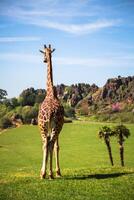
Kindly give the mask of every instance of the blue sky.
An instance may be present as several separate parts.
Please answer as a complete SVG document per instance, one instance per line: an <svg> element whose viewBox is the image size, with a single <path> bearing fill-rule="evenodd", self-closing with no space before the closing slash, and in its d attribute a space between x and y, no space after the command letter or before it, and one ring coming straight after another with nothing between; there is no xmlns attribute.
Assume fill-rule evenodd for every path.
<svg viewBox="0 0 134 200"><path fill-rule="evenodd" d="M29 87L40 88L46 88L46 67L43 62L43 58L38 49L42 49L44 44L51 44L56 50L53 55L53 62L54 84L56 85L62 83L69 85L75 83L83 82L91 84L95 83L100 86L104 85L107 79L112 77L134 75L134 0L71 0L37 0L1 0L0 3L0 88L7 90L9 97L18 96L22 90Z"/></svg>

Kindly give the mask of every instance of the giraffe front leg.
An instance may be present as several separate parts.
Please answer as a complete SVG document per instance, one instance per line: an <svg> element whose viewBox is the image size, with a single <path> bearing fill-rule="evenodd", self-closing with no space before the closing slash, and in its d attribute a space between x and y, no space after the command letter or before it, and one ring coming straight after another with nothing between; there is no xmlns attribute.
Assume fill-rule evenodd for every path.
<svg viewBox="0 0 134 200"><path fill-rule="evenodd" d="M41 179L45 178L46 176L47 165L48 157L48 142L46 138L45 139L43 143L43 159L42 166L40 174Z"/></svg>
<svg viewBox="0 0 134 200"><path fill-rule="evenodd" d="M58 136L57 139L56 138L54 149L55 153L56 167L56 177L61 177L61 175L59 163L59 147Z"/></svg>

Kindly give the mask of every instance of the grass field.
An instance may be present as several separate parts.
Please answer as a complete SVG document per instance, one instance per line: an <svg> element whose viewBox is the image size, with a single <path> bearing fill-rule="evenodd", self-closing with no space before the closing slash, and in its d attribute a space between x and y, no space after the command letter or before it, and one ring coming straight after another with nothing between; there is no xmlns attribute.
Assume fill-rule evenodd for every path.
<svg viewBox="0 0 134 200"><path fill-rule="evenodd" d="M108 199L129 200L134 199L134 125L127 125L131 132L131 137L125 141L125 168L120 167L119 152L117 143L115 139L112 140L113 157L114 157L115 166L111 168L105 144L97 137L97 131L103 124L99 123L77 122L69 124L65 124L60 136L60 157L61 169L63 177L59 179L51 180L40 180L39 175L42 158L41 140L37 126L24 126L14 129L10 129L4 132L0 136L0 200L48 200L89 200Z"/></svg>

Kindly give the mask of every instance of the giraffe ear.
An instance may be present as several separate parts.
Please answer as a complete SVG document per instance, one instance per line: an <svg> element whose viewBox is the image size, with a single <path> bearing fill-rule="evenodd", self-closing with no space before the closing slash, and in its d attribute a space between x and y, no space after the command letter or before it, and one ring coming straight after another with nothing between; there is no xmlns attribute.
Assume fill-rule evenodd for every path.
<svg viewBox="0 0 134 200"><path fill-rule="evenodd" d="M53 49L52 52L53 53L56 49Z"/></svg>
<svg viewBox="0 0 134 200"><path fill-rule="evenodd" d="M39 50L40 52L44 54L45 52L41 50Z"/></svg>

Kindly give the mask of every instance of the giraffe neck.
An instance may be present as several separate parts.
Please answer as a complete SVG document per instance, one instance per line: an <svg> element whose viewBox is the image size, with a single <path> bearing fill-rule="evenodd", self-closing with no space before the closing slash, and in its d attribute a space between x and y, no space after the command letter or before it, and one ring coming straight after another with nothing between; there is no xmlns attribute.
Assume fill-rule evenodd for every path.
<svg viewBox="0 0 134 200"><path fill-rule="evenodd" d="M52 65L51 54L50 54L48 63L47 68L47 97L53 97L54 96L53 85L53 78Z"/></svg>

